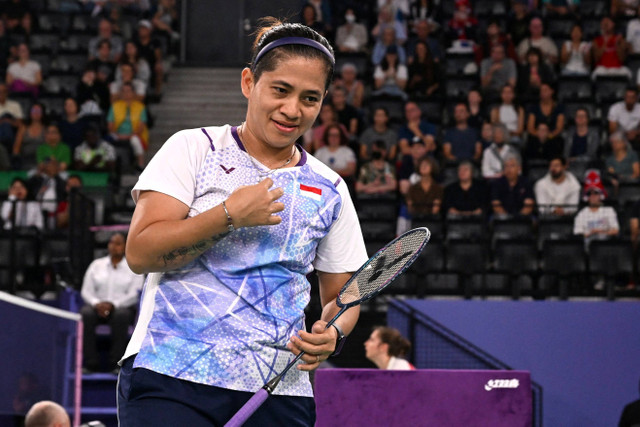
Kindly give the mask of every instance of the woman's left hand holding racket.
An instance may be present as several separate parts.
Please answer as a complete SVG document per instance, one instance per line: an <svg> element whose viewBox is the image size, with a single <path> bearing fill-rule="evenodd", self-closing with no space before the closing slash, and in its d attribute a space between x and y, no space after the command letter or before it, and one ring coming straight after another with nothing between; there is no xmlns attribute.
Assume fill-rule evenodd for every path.
<svg viewBox="0 0 640 427"><path fill-rule="evenodd" d="M337 340L337 332L335 328L331 327L327 329L327 322L322 320L318 320L313 325L310 333L302 330L298 331L298 336L292 336L287 346L296 357L302 351L306 352L301 358L306 363L297 365L298 369L304 371L310 371L315 369L334 352Z"/></svg>

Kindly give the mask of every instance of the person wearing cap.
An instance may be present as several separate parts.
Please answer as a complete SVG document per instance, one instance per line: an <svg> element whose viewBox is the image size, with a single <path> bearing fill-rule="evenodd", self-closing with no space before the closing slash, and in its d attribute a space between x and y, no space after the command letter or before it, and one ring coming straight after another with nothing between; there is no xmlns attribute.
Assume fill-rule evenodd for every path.
<svg viewBox="0 0 640 427"><path fill-rule="evenodd" d="M152 23L148 20L142 20L138 22L136 44L141 58L145 59L149 65L152 74L151 79L155 91L155 95L161 96L165 72L163 61L163 53L160 44L156 39L152 37Z"/></svg>
<svg viewBox="0 0 640 427"><path fill-rule="evenodd" d="M579 211L574 220L573 234L584 236L585 242L585 246L588 251L590 241L610 238L619 235L619 226L617 214L613 207L607 206L603 206L603 202L606 198L606 194L599 173L594 170L589 170L587 174L583 191L583 200L587 202L587 206Z"/></svg>

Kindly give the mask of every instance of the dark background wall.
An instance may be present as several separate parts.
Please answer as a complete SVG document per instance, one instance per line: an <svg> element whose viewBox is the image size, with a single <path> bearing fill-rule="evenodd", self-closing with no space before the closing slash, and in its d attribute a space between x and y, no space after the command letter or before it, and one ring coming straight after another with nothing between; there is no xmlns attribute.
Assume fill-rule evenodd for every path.
<svg viewBox="0 0 640 427"><path fill-rule="evenodd" d="M249 53L252 40L251 34L255 29L258 19L264 16L286 17L292 20L296 20L300 9L300 0L240 0L236 1L220 0L186 0L186 11L184 35L186 41L185 52L185 63L190 65L241 66L249 62Z"/></svg>

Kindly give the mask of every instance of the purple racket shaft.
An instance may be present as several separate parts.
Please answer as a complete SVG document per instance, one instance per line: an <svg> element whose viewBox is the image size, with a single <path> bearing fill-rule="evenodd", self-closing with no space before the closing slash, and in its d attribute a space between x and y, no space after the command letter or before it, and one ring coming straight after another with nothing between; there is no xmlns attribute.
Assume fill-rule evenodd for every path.
<svg viewBox="0 0 640 427"><path fill-rule="evenodd" d="M250 400L225 424L225 427L239 427L243 425L248 419L262 404L270 395L266 389L262 388L252 396Z"/></svg>

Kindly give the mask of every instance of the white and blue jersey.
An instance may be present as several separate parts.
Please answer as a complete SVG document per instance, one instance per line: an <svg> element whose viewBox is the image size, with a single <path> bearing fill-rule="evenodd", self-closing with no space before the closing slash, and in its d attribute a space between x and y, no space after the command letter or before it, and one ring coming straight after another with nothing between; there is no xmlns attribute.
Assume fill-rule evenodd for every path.
<svg viewBox="0 0 640 427"><path fill-rule="evenodd" d="M228 235L190 264L170 272L150 274L145 285L138 324L124 357L137 354L133 365L185 380L236 390L254 392L286 366L293 356L285 347L291 336L304 327L304 310L309 302L311 288L305 276L314 269L331 273L356 271L367 259L359 223L345 184L335 172L301 149L301 161L294 167L275 170L269 175L285 194L279 199L285 206L279 225L242 228ZM167 141L142 174L132 193L135 201L141 191L150 190L170 195L190 207L189 216L193 217L220 204L239 186L257 184L268 170L249 156L239 139L235 127L224 126L180 131ZM313 396L307 373L291 369L276 390L276 394L296 396Z"/></svg>

